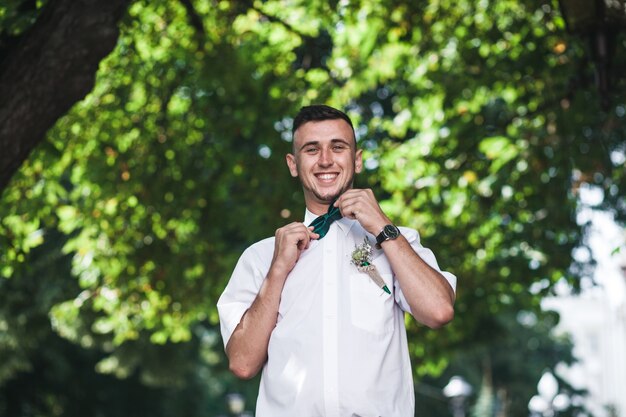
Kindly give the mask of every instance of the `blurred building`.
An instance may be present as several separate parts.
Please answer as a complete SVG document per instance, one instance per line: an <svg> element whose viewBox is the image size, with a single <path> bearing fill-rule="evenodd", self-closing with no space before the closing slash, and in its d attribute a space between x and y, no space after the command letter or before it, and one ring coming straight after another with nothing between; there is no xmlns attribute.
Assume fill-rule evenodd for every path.
<svg viewBox="0 0 626 417"><path fill-rule="evenodd" d="M595 213L593 217L594 226L588 240L593 250L593 256L598 262L593 280L599 285L585 289L579 296L566 295L545 299L542 305L544 309L558 311L561 319L556 331L569 333L574 343L574 354L580 362L571 367L562 366L557 369L557 374L565 379L576 388L586 388L590 393L584 403L595 417L626 417L626 247L624 243L624 229L617 227L608 217Z"/></svg>

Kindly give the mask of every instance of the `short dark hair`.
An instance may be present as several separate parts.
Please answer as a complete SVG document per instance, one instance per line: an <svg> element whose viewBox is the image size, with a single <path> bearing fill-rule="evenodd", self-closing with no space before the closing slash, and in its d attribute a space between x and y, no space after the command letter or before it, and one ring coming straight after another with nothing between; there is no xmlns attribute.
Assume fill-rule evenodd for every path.
<svg viewBox="0 0 626 417"><path fill-rule="evenodd" d="M348 115L341 111L332 107L325 105L318 104L309 106L302 107L294 119L292 129L292 137L294 137L296 130L305 123L318 121L342 119L348 123L352 130L354 139L357 140L352 122Z"/></svg>

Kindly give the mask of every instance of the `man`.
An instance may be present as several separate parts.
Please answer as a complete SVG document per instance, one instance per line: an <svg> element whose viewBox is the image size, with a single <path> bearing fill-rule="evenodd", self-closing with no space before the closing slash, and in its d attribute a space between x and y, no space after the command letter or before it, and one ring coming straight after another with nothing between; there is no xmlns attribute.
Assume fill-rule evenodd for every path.
<svg viewBox="0 0 626 417"><path fill-rule="evenodd" d="M257 242L243 253L218 304L222 334L231 371L240 378L251 378L263 368L256 417L340 417L357 416L412 417L414 413L414 392L403 313L408 312L420 322L432 328L440 327L452 319L456 278L451 274L440 271L433 253L420 245L418 232L411 229L395 227L381 209L371 190L353 189L354 174L362 171L362 151L357 149L353 126L347 114L327 106L317 105L303 108L293 121L293 153L285 157L291 176L300 178L306 203L305 221L292 223L278 229L273 237ZM367 241L372 248L371 263L383 279L389 294L352 263L352 251ZM317 218L329 213L316 222L323 226L319 230L309 225ZM330 214L338 211L342 216Z"/></svg>

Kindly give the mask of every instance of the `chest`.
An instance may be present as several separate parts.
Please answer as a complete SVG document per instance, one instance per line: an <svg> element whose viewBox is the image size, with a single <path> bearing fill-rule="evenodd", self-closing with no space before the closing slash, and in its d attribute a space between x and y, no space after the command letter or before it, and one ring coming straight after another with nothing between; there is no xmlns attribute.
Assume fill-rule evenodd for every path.
<svg viewBox="0 0 626 417"><path fill-rule="evenodd" d="M302 327L315 328L328 321L353 325L369 329L381 326L387 329L394 311L393 280L391 269L383 253L374 249L373 262L392 294L387 294L365 273L360 272L351 262L353 252L366 236L366 232L361 229L352 230L348 233L344 233L339 229L331 229L324 239L312 243L308 249L304 251L285 283L279 308L279 326L285 329Z"/></svg>

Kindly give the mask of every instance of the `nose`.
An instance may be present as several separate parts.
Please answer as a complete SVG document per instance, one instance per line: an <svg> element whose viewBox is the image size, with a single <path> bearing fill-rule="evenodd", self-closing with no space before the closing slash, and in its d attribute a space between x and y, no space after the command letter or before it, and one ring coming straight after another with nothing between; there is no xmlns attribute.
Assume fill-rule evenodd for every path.
<svg viewBox="0 0 626 417"><path fill-rule="evenodd" d="M332 165L333 164L332 153L330 149L322 149L319 154L319 158L317 162L319 166L323 167L327 167Z"/></svg>

